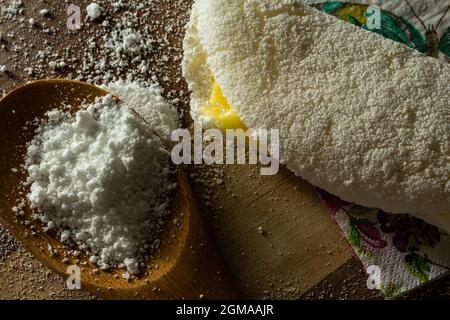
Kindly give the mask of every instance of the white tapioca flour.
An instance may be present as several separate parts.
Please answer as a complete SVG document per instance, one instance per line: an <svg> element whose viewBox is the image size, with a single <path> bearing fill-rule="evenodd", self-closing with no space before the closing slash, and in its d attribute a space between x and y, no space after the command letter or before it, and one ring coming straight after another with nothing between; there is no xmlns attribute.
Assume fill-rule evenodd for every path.
<svg viewBox="0 0 450 320"><path fill-rule="evenodd" d="M7 74L7 67L4 65L0 65L0 76L6 76Z"/></svg>
<svg viewBox="0 0 450 320"><path fill-rule="evenodd" d="M101 6L97 3L95 2L93 2L89 4L86 9L87 13L88 16L90 20L95 20L99 18L102 14L102 10Z"/></svg>
<svg viewBox="0 0 450 320"><path fill-rule="evenodd" d="M170 136L172 131L179 127L178 116L175 108L162 97L162 90L158 84L146 84L134 81L135 82L130 81L118 80L118 81L103 85L102 88L122 99L142 117L147 123L151 124L153 128L160 137L170 142Z"/></svg>
<svg viewBox="0 0 450 320"><path fill-rule="evenodd" d="M147 253L159 246L158 234L169 209L168 194L175 186L169 165L170 155L159 138L130 108L139 100L127 101L127 96L133 96L133 89L138 91L136 97L141 97L147 108L152 108L151 102L155 101L156 108L167 108L166 116L158 119L153 111L141 112L154 130L164 132L176 123L175 114L168 111L171 107L153 96L157 93L150 88L145 96L143 87L132 84L123 85L129 89L115 83L116 93L126 103L118 105L112 95L101 98L94 104L84 107L74 115L64 110L54 110L47 113L48 120L44 121L36 132L36 136L29 145L25 168L29 175L27 182L31 188L28 198L31 207L36 213L34 218L43 222L47 230L55 230L61 241L77 251L86 253L90 261L103 269L114 267L126 267L129 273L138 273L140 263Z"/></svg>

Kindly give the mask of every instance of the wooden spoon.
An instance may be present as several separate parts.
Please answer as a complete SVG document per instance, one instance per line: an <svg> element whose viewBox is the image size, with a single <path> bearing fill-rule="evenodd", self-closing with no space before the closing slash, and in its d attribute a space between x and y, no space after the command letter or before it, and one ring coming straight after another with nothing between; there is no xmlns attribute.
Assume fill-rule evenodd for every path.
<svg viewBox="0 0 450 320"><path fill-rule="evenodd" d="M123 278L124 270L100 271L84 257L75 258L67 253L68 249L64 247L57 238L56 234L43 232L42 224L30 225L36 229L33 235L30 226L26 226L25 221L30 218L31 211L26 209L24 217L16 217L12 209L24 195L18 193L24 190L23 182L26 178L26 174L19 170L24 161L27 142L33 139L35 128L30 122L37 118L43 118L47 111L69 104L75 108L86 102L93 102L96 97L103 96L108 92L89 84L76 81L54 79L32 82L17 88L0 101L0 200L0 222L33 254L43 263L59 274L68 277L68 266L77 264L81 269L81 286L102 298L115 299L233 299L239 297L223 268L212 241L200 216L195 198L187 180L181 172L177 177L179 186L171 199L171 215L168 219L162 237L162 246L159 254L148 262L145 269L146 275L129 282Z"/></svg>

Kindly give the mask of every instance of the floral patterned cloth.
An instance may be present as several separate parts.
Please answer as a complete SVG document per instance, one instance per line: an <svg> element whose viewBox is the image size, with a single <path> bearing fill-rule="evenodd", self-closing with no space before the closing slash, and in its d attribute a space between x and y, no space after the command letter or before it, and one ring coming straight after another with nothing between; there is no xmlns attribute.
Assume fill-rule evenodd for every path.
<svg viewBox="0 0 450 320"><path fill-rule="evenodd" d="M428 282L450 273L450 236L437 228L407 214L399 215L390 214L377 209L366 208L343 201L321 190L317 190L333 219L337 222L366 269L371 270L375 267L379 275L376 288L380 289L386 298L392 298L417 288ZM346 21L367 29L367 5L376 4L382 9L382 29L372 31L427 54L450 61L450 12L443 16L450 5L450 0L409 0L411 7L403 0L382 1L376 0L357 0L349 2L335 1L305 1L320 10ZM434 48L438 48L440 52L432 51L433 46L424 26L438 25Z"/></svg>
<svg viewBox="0 0 450 320"><path fill-rule="evenodd" d="M428 282L448 274L450 269L450 236L441 231L437 227L430 225L423 221L408 215L399 215L389 214L377 209L366 208L343 201L319 189L318 191L330 214L339 225L347 239L367 270L371 266L377 266L380 271L380 280L379 287L387 299L417 288Z"/></svg>

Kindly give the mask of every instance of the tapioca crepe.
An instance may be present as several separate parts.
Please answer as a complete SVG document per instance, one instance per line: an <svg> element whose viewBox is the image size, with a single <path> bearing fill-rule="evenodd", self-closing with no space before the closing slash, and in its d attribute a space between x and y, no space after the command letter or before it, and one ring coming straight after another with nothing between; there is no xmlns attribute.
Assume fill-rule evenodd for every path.
<svg viewBox="0 0 450 320"><path fill-rule="evenodd" d="M191 112L194 120L210 125L225 128L241 127L275 129L280 129L280 159L287 168L315 185L345 200L395 213L407 213L417 216L450 232L450 66L446 63L424 55L407 47L303 5L298 1L276 0L197 0L194 5L184 44L183 72L192 91Z"/></svg>

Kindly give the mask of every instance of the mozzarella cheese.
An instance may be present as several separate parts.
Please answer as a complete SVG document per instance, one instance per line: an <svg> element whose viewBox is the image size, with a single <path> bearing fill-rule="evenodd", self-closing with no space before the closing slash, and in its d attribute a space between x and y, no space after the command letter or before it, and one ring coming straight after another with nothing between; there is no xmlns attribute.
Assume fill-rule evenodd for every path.
<svg viewBox="0 0 450 320"><path fill-rule="evenodd" d="M216 127L224 130L229 129L244 129L245 127L236 110L232 108L225 97L224 98L221 88L216 81L211 89L210 97L208 101L199 111L199 116L203 118L205 122Z"/></svg>

